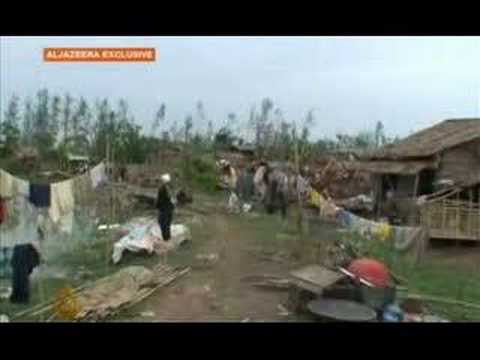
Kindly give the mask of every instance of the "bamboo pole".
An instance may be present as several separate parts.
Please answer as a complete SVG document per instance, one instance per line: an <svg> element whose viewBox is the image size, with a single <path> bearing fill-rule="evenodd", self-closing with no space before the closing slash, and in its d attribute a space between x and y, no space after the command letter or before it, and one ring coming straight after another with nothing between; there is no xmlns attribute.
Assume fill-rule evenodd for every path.
<svg viewBox="0 0 480 360"><path fill-rule="evenodd" d="M414 190L414 197L415 199L418 195L419 179L419 173L416 173L415 179Z"/></svg>
<svg viewBox="0 0 480 360"><path fill-rule="evenodd" d="M417 294L408 294L407 299L417 300L429 302L433 302L440 303L448 305L457 305L461 306L475 309L480 310L480 304L478 304L447 298Z"/></svg>
<svg viewBox="0 0 480 360"><path fill-rule="evenodd" d="M468 233L469 235L473 235L474 233L472 226L471 216L473 208L473 192L471 187L469 190L469 209L468 213L467 222Z"/></svg>
<svg viewBox="0 0 480 360"><path fill-rule="evenodd" d="M296 191L297 199L297 212L298 210L297 219L297 229L301 238L302 234L302 210L301 199L300 194L297 187ZM300 174L300 162L299 155L298 142L297 129L295 124L295 170L297 179L297 181Z"/></svg>

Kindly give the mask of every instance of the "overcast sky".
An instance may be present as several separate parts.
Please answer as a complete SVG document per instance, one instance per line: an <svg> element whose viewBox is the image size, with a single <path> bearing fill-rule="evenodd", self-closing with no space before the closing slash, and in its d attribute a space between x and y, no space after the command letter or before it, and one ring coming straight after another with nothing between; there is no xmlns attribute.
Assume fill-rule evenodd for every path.
<svg viewBox="0 0 480 360"><path fill-rule="evenodd" d="M404 135L447 118L479 116L480 94L480 37L147 37L5 37L1 39L0 58L1 101L4 107L9 96L14 93L23 98L34 95L40 89L46 87L52 93L62 94L66 92L91 99L107 97L115 103L121 98L128 100L132 112L140 123L149 128L154 115L161 102L166 102L168 119L182 121L188 113L194 114L197 101L203 101L207 116L218 126L226 119L228 112L235 112L240 119L247 119L251 106L260 104L262 98L269 96L289 120L301 120L310 109L314 109L316 123L311 132L315 137L332 136L339 132L353 133L360 130L372 129L379 120L383 122L388 135ZM158 60L153 64L102 64L42 63L42 48L63 47L156 47Z"/></svg>

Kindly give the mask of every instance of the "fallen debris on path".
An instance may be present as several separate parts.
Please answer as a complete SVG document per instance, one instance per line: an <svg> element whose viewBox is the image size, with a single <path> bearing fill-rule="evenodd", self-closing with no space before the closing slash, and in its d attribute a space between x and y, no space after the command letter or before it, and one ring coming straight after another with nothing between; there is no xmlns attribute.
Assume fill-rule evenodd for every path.
<svg viewBox="0 0 480 360"><path fill-rule="evenodd" d="M307 290L319 295L322 294L323 290L328 287L347 277L340 272L333 271L322 266L318 265L310 265L297 270L291 272L292 281L299 289Z"/></svg>
<svg viewBox="0 0 480 360"><path fill-rule="evenodd" d="M112 259L114 264L117 264L121 259L124 251L136 252L145 251L150 254L154 252L159 255L161 255L176 248L184 242L191 239L190 231L184 224L175 224L171 226L171 238L168 242L163 240L160 228L156 220L147 218L138 218L134 220L122 227L122 231L127 234L114 244Z"/></svg>
<svg viewBox="0 0 480 360"><path fill-rule="evenodd" d="M208 254L197 254L194 259L198 262L193 266L196 268L209 268L213 266L217 263L219 259L219 255L216 253L212 253Z"/></svg>
<svg viewBox="0 0 480 360"><path fill-rule="evenodd" d="M53 313L50 318L70 321L93 320L100 320L136 305L159 289L166 286L190 272L190 267L173 269L165 265L159 265L151 270L141 266L132 266L124 268L112 275L100 279L94 282L75 289L64 289L61 295L45 304L40 305L16 315L15 319L21 316L37 316L47 313Z"/></svg>
<svg viewBox="0 0 480 360"><path fill-rule="evenodd" d="M251 275L243 278L242 277L242 281L252 282L252 285L258 287L274 290L289 290L292 284L290 280L278 276L268 275Z"/></svg>

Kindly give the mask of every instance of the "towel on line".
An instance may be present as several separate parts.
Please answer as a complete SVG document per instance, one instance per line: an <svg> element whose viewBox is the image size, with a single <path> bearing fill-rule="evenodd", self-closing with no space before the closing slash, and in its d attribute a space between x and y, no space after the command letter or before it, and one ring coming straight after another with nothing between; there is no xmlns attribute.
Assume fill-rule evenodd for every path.
<svg viewBox="0 0 480 360"><path fill-rule="evenodd" d="M49 214L54 223L57 223L61 217L72 212L74 208L73 183L72 179L60 182L51 185L51 198L50 205Z"/></svg>

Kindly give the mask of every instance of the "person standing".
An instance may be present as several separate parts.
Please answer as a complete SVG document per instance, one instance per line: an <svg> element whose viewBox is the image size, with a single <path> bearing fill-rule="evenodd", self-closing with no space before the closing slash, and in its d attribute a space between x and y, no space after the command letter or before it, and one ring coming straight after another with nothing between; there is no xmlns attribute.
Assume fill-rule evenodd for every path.
<svg viewBox="0 0 480 360"><path fill-rule="evenodd" d="M171 179L170 174L164 174L161 178L162 183L159 189L157 199L156 206L159 212L158 215L158 222L162 233L162 237L164 241L169 241L171 236L170 231L173 215L175 205L173 200L171 196L171 192L169 186Z"/></svg>

